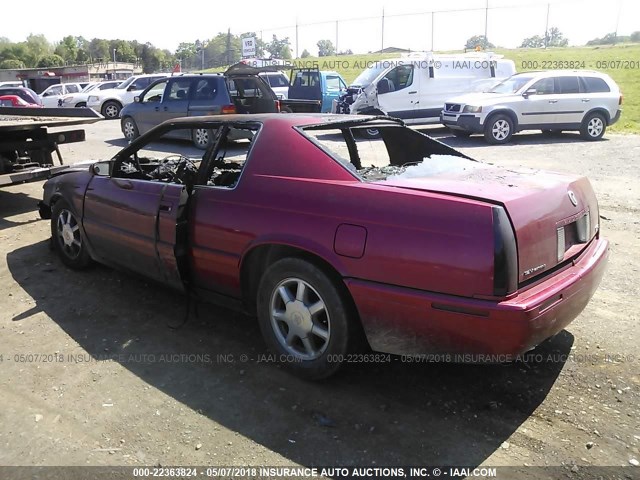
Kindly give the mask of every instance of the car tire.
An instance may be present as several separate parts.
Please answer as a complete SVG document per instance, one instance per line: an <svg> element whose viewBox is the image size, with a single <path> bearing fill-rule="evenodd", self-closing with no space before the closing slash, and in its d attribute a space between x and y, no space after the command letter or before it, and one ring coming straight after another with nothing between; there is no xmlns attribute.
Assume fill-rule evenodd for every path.
<svg viewBox="0 0 640 480"><path fill-rule="evenodd" d="M276 354L276 359L297 376L308 379L322 379L336 373L342 365L344 357L351 350L350 346L357 337L353 319L344 293L325 272L310 262L296 258L286 258L276 262L269 267L263 276L258 287L257 302L258 321L265 341L270 350Z"/></svg>
<svg viewBox="0 0 640 480"><path fill-rule="evenodd" d="M471 136L473 132L465 131L466 130L450 129L451 133L456 137L463 138L467 138Z"/></svg>
<svg viewBox="0 0 640 480"><path fill-rule="evenodd" d="M119 117L122 106L118 102L114 101L106 101L101 110L102 115L107 119L116 119Z"/></svg>
<svg viewBox="0 0 640 480"><path fill-rule="evenodd" d="M87 106L86 102L80 102L75 105L76 108L86 107Z"/></svg>
<svg viewBox="0 0 640 480"><path fill-rule="evenodd" d="M290 107L286 106L282 106L280 109L280 113L293 113L293 111Z"/></svg>
<svg viewBox="0 0 640 480"><path fill-rule="evenodd" d="M131 117L126 117L122 119L121 125L121 129L125 138L130 141L134 140L139 136L139 132L135 120Z"/></svg>
<svg viewBox="0 0 640 480"><path fill-rule="evenodd" d="M606 118L600 113L591 113L584 118L580 131L580 134L583 139L592 141L599 140L602 138L606 130Z"/></svg>
<svg viewBox="0 0 640 480"><path fill-rule="evenodd" d="M194 129L192 132L192 141L194 146L199 149L204 150L208 149L212 145L214 136L213 131L209 129Z"/></svg>
<svg viewBox="0 0 640 480"><path fill-rule="evenodd" d="M497 114L497 115L490 117L484 127L484 135L486 142L493 145L504 144L510 141L514 131L514 124L511 118L505 114Z"/></svg>
<svg viewBox="0 0 640 480"><path fill-rule="evenodd" d="M64 264L74 269L83 269L91 265L93 262L87 249L86 242L82 229L78 220L66 200L60 199L53 205L51 216L51 231L54 249L58 254Z"/></svg>

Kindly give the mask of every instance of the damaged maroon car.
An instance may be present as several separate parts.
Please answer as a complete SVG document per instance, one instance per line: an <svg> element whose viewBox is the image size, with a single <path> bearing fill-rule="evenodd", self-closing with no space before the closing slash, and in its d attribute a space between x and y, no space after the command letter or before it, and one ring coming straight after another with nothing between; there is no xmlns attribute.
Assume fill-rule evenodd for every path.
<svg viewBox="0 0 640 480"><path fill-rule="evenodd" d="M52 243L65 265L81 269L95 261L124 268L201 298L236 306L256 315L268 347L295 373L312 379L332 375L355 349L365 345L378 352L408 355L435 353L498 355L512 358L531 349L567 326L585 307L602 278L608 256L608 242L600 236L598 204L588 179L538 171L513 171L478 162L396 120L385 117L265 114L183 118L166 122L136 140L109 161L95 163L89 170L69 172L47 181L40 213L51 218ZM206 152L159 156L154 143L169 132L206 128L215 139ZM381 140L362 140L359 129L378 128ZM232 131L241 130L246 141L226 141ZM181 149L182 145L164 143L159 150Z"/></svg>

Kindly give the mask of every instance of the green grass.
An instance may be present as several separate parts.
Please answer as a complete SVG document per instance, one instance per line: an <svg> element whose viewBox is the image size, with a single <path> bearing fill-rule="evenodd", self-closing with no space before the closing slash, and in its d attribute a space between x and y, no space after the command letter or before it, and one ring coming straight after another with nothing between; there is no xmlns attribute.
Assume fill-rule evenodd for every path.
<svg viewBox="0 0 640 480"><path fill-rule="evenodd" d="M544 70L559 68L571 68L595 70L609 74L617 83L624 95L622 119L609 129L615 132L640 133L640 44L623 44L615 46L555 48L546 49L497 49L496 52L515 62L517 71ZM302 62L302 66L309 66L316 62L321 70L334 70L340 73L348 83L352 82L368 63L401 56L397 54L367 54L357 55L298 59L293 62ZM208 70L210 71L220 71L224 69Z"/></svg>

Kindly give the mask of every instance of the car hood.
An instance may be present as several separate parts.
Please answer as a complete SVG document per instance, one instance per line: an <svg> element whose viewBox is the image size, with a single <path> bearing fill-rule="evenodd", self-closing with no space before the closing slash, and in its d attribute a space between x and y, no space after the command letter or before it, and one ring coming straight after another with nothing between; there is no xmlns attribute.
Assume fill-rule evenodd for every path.
<svg viewBox="0 0 640 480"><path fill-rule="evenodd" d="M585 245L569 235L577 229L585 228L589 241L598 231L598 206L594 191L586 178L539 170L503 168L459 157L443 155L433 155L419 164L406 168L403 173L388 177L377 184L409 189L426 191L486 202L505 207L515 232L518 246L519 282L530 280L532 270L538 275L577 255ZM567 228L567 254L558 259L558 230L562 228Z"/></svg>
<svg viewBox="0 0 640 480"><path fill-rule="evenodd" d="M445 102L465 105L482 106L489 106L503 103L507 101L511 101L520 97L516 94L509 94L487 93L471 93L458 96L449 99Z"/></svg>

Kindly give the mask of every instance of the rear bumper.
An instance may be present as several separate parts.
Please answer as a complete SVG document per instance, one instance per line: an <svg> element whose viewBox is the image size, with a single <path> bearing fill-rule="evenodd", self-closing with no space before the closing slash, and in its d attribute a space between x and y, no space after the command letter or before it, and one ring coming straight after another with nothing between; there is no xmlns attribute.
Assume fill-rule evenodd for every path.
<svg viewBox="0 0 640 480"><path fill-rule="evenodd" d="M402 355L418 355L428 353L453 353L499 355L512 358L533 348L548 338L558 333L581 313L600 283L608 260L609 248L606 239L595 239L583 254L570 267L505 301L497 302L457 297L351 279L345 281L354 299L369 343L373 350Z"/></svg>
<svg viewBox="0 0 640 480"><path fill-rule="evenodd" d="M618 122L620 118L622 111L621 109L618 109L615 116L614 117L610 119L609 125L612 125Z"/></svg>
<svg viewBox="0 0 640 480"><path fill-rule="evenodd" d="M442 124L448 127L467 131L475 133L482 133L483 127L480 123L480 118L472 114L452 114L443 112L440 115L440 120Z"/></svg>

